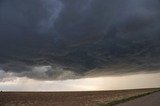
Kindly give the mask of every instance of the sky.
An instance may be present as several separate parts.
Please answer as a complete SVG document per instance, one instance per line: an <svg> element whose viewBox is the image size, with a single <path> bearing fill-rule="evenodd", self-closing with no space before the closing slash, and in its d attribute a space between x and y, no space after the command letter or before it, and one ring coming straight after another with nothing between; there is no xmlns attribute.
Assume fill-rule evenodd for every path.
<svg viewBox="0 0 160 106"><path fill-rule="evenodd" d="M159 88L160 86L160 73L157 73L147 74L142 73L137 75L119 76L102 77L92 78L74 79L75 80L69 79L71 80L47 81L42 81L31 79L24 77L19 78L15 77L9 78L10 79L5 79L1 82L0 83L0 90L3 91L57 91L55 92L64 91L90 91L109 90L119 90L132 89L151 88Z"/></svg>
<svg viewBox="0 0 160 106"><path fill-rule="evenodd" d="M19 87L24 84L21 82L28 82L26 86L34 84L42 84L42 88L49 90L48 85L54 85L53 90L61 89L59 87L63 86L65 90L70 90L69 84L79 82L82 88L78 86L79 90L84 90L83 87L88 85L82 82L98 82L92 86L96 86L100 89L109 89L104 81L114 82L111 89L125 88L119 85L115 87L116 83L124 83L129 84L130 80L127 80L133 77L135 78L132 88L143 87L154 87L160 85L154 85L158 80L160 69L160 11L160 0L0 0L0 88L3 90L7 89L16 90L27 90L26 89ZM139 77L139 80L143 79L144 84L136 85L137 81L136 77ZM34 88L28 88L28 90L33 90L39 89L36 87ZM123 78L127 79L119 82L118 81ZM99 82L104 82L102 85L98 85ZM149 79L153 77L153 81ZM77 90L77 88L73 88L73 90ZM110 81L111 78L115 80ZM150 83L146 85L149 80Z"/></svg>

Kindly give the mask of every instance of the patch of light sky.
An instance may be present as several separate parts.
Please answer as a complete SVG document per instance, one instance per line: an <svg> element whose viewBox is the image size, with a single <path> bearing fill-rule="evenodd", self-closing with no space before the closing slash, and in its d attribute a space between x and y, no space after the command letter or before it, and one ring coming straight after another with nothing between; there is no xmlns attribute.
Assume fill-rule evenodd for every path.
<svg viewBox="0 0 160 106"><path fill-rule="evenodd" d="M145 74L129 75L125 76L107 77L90 78L78 79L73 80L55 81L41 81L25 78L27 77L20 77L22 78L16 77L11 78L13 79L2 81L0 83L0 90L5 91L85 91L104 90L111 90L128 89L145 88L149 88L160 87L160 73L155 73L153 74Z"/></svg>

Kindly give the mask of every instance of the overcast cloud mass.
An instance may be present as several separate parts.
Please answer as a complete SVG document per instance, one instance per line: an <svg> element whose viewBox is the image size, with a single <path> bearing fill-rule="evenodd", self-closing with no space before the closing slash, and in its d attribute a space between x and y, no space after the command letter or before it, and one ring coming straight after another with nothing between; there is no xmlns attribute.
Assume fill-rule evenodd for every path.
<svg viewBox="0 0 160 106"><path fill-rule="evenodd" d="M11 76L26 77L41 80L56 80L73 79L87 77L93 77L109 75L119 75L136 73L145 72L145 73L160 72L160 0L0 0L0 80Z"/></svg>

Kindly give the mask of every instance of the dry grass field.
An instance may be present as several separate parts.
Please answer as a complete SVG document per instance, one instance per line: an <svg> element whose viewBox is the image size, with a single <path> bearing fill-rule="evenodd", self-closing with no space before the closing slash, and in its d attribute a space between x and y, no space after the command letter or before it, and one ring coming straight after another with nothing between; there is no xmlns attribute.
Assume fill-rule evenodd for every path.
<svg viewBox="0 0 160 106"><path fill-rule="evenodd" d="M138 95L144 94L145 93L152 92L157 90L159 89L138 89L136 90L126 90L108 91L104 91L86 92L1 92L0 95L0 106L96 106L105 104L109 103L113 101L120 100L126 98L132 97Z"/></svg>

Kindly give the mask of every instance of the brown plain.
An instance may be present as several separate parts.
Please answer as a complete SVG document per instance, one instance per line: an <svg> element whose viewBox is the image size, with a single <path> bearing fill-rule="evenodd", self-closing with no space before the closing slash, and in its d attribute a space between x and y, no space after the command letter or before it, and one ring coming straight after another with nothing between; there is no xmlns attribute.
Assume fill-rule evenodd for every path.
<svg viewBox="0 0 160 106"><path fill-rule="evenodd" d="M124 90L106 91L99 91L81 92L1 92L0 95L0 106L97 106L102 104L106 104L113 101L122 99L138 95L150 92L152 92L159 89L137 89L135 90Z"/></svg>

